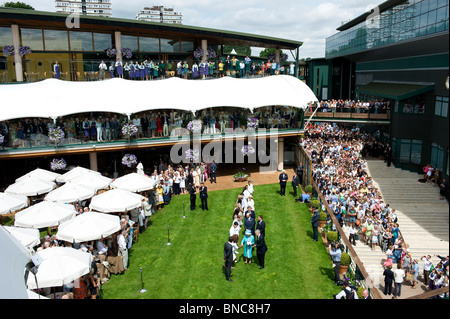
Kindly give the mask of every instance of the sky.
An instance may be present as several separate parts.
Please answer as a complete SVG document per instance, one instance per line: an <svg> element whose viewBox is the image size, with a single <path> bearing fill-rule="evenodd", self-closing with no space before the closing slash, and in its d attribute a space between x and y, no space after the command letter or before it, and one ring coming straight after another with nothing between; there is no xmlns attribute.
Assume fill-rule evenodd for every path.
<svg viewBox="0 0 450 319"><path fill-rule="evenodd" d="M183 13L183 25L203 27L276 37L304 42L300 49L300 58L321 58L325 56L325 44L326 38L338 32L336 28L342 24L381 4L385 0L275 0L247 0L243 2L235 1L201 0L111 0L113 17L129 19L135 19L137 12L147 6L162 5ZM55 12L55 0L19 0L32 6L37 10ZM260 49L254 49L251 55L259 55ZM7 1L0 1L1 5ZM287 52L290 59L291 54Z"/></svg>

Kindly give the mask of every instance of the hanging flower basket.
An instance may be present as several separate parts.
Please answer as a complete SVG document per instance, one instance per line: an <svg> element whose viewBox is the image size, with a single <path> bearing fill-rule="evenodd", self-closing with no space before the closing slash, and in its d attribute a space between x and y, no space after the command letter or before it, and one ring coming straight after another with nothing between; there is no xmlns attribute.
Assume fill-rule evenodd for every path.
<svg viewBox="0 0 450 319"><path fill-rule="evenodd" d="M190 121L187 125L187 129L193 133L194 133L196 134L201 133L202 125L202 124L201 120L192 120L194 121Z"/></svg>
<svg viewBox="0 0 450 319"><path fill-rule="evenodd" d="M61 158L61 159L54 158L50 163L50 167L52 171L63 170L67 167L67 164L65 160Z"/></svg>
<svg viewBox="0 0 450 319"><path fill-rule="evenodd" d="M123 57L128 58L126 59L130 59L131 58L133 54L131 49L127 48L122 48L121 50Z"/></svg>
<svg viewBox="0 0 450 319"><path fill-rule="evenodd" d="M255 150L253 146L249 145L245 145L241 148L241 152L243 156L248 156L250 154L254 154L255 152Z"/></svg>
<svg viewBox="0 0 450 319"><path fill-rule="evenodd" d="M115 57L117 53L117 50L115 48L111 47L110 47L106 49L106 53L108 57Z"/></svg>
<svg viewBox="0 0 450 319"><path fill-rule="evenodd" d="M0 143L1 145L4 141L4 136L0 134Z"/></svg>
<svg viewBox="0 0 450 319"><path fill-rule="evenodd" d="M4 56L10 56L14 55L14 46L10 45L12 46L4 46L3 51Z"/></svg>
<svg viewBox="0 0 450 319"><path fill-rule="evenodd" d="M21 57L22 57L27 54L31 54L32 52L29 46L21 46L19 49L19 53Z"/></svg>
<svg viewBox="0 0 450 319"><path fill-rule="evenodd" d="M215 59L217 55L215 50L211 48L208 48L207 53L208 60L209 59Z"/></svg>
<svg viewBox="0 0 450 319"><path fill-rule="evenodd" d="M53 141L55 143L55 147L57 147L58 143L63 139L65 135L63 130L61 128L57 127L58 128L52 128L50 129L48 134L49 140Z"/></svg>
<svg viewBox="0 0 450 319"><path fill-rule="evenodd" d="M204 49L199 48L197 49L193 52L193 54L194 58L199 59L203 58L204 51L202 50Z"/></svg>
<svg viewBox="0 0 450 319"><path fill-rule="evenodd" d="M133 154L125 154L125 155L122 159L122 164L127 166L127 167L131 168L137 165L137 157Z"/></svg>
<svg viewBox="0 0 450 319"><path fill-rule="evenodd" d="M126 139L130 140L130 139L132 136L137 134L138 130L138 129L135 125L130 123L131 124L125 124L122 128L122 134Z"/></svg>
<svg viewBox="0 0 450 319"><path fill-rule="evenodd" d="M188 161L192 161L197 162L200 157L200 153L199 150L196 150L190 149L185 152L185 156Z"/></svg>
<svg viewBox="0 0 450 319"><path fill-rule="evenodd" d="M252 129L255 130L258 126L258 118L253 118L255 117L251 118L249 117L247 120L247 127L248 129Z"/></svg>

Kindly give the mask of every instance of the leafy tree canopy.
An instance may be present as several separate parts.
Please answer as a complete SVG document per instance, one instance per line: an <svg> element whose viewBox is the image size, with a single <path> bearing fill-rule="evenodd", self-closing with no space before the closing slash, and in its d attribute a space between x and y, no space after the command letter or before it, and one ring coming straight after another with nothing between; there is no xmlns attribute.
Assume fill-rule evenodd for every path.
<svg viewBox="0 0 450 319"><path fill-rule="evenodd" d="M14 2L10 1L12 2L5 2L3 5L3 7L15 8L28 9L33 10L35 9L31 6L23 2Z"/></svg>

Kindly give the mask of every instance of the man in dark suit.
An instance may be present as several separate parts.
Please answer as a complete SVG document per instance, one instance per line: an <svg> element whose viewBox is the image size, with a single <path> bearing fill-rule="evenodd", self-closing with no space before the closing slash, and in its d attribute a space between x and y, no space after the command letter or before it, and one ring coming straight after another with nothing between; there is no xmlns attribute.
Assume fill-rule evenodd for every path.
<svg viewBox="0 0 450 319"><path fill-rule="evenodd" d="M318 241L318 233L319 219L320 215L318 210L316 207L313 212L313 214L311 218L311 222L313 229L314 241Z"/></svg>
<svg viewBox="0 0 450 319"><path fill-rule="evenodd" d="M285 196L285 193L286 183L288 179L288 177L284 169L280 175L279 174L280 191L281 196Z"/></svg>
<svg viewBox="0 0 450 319"><path fill-rule="evenodd" d="M294 193L293 196L296 197L297 195L297 189L299 185L299 180L297 175L294 171L294 173L292 181L292 185Z"/></svg>
<svg viewBox="0 0 450 319"><path fill-rule="evenodd" d="M207 191L207 187L203 184L205 183L201 183L200 189L199 194L200 192L200 196L201 202L202 210L208 210L207 200L208 196Z"/></svg>
<svg viewBox="0 0 450 319"><path fill-rule="evenodd" d="M251 217L251 213L247 212L245 221L244 222L244 226L245 230L249 230L251 231L253 236L255 236L255 220Z"/></svg>
<svg viewBox="0 0 450 319"><path fill-rule="evenodd" d="M297 168L297 172L296 172L299 183L299 185L302 185L303 179L303 165L301 162Z"/></svg>
<svg viewBox="0 0 450 319"><path fill-rule="evenodd" d="M225 270L226 280L230 281L234 281L229 277L233 276L231 274L231 270L233 259L233 249L231 244L233 241L233 237L229 237L228 242L227 241L224 245L224 254Z"/></svg>
<svg viewBox="0 0 450 319"><path fill-rule="evenodd" d="M196 190L195 185L191 185L189 186L190 202L190 210L192 211L196 209Z"/></svg>
<svg viewBox="0 0 450 319"><path fill-rule="evenodd" d="M216 180L217 165L214 160L213 162L210 166L210 177L211 179L210 178L211 183L217 183Z"/></svg>
<svg viewBox="0 0 450 319"><path fill-rule="evenodd" d="M263 220L263 216L261 215L258 216L258 221L256 226L256 230L258 230L260 231L261 235L265 237L265 221Z"/></svg>
<svg viewBox="0 0 450 319"><path fill-rule="evenodd" d="M265 243L264 237L259 229L257 229L255 233L257 238L256 239L257 257L259 262L260 268L258 269L263 269L265 264L265 254L267 251L267 247Z"/></svg>
<svg viewBox="0 0 450 319"><path fill-rule="evenodd" d="M252 218L252 219L256 221L256 217L255 212L251 206L247 206L247 212L246 210L245 214L250 213L250 215Z"/></svg>

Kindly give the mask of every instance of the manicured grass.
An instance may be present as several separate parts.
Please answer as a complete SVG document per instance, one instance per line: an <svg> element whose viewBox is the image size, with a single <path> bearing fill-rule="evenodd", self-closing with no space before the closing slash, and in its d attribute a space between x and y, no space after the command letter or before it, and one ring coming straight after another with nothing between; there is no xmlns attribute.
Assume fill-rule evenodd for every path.
<svg viewBox="0 0 450 319"><path fill-rule="evenodd" d="M231 283L225 280L223 264L223 247L228 238L231 225L233 208L241 188L237 189L209 192L208 205L210 211L201 211L199 198L197 198L197 210L192 213L189 209L189 195L174 196L169 205L151 217L151 224L133 245L129 253L129 271L121 275L112 275L110 281L103 286L103 299L241 299L245 298L260 299L329 299L342 288L333 285L333 271L330 259L322 242L313 242L309 208L304 204L296 203L290 193L281 198L278 184L255 186L254 197L257 215L262 214L266 223L266 243L268 247L265 269L259 270L255 251L252 265L244 264L243 259L236 263ZM138 293L142 286L140 271L141 267L143 286L148 292ZM166 245L167 241L168 225L170 229L170 246ZM238 261L242 257L243 251L239 249ZM181 210L185 202L185 219Z"/></svg>

